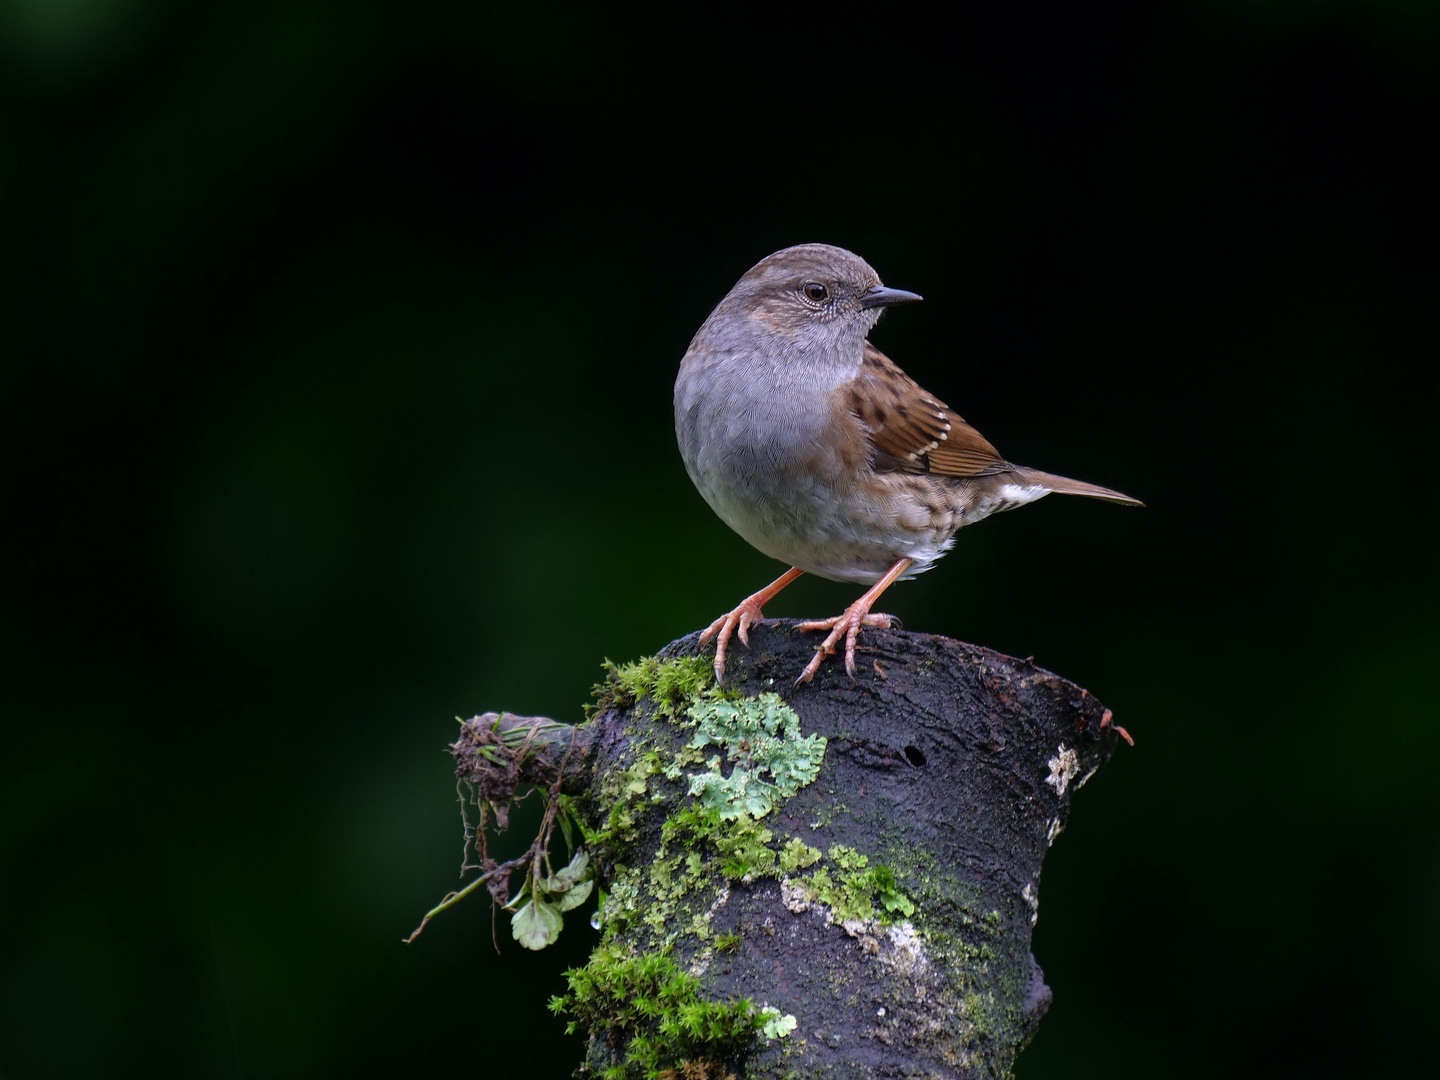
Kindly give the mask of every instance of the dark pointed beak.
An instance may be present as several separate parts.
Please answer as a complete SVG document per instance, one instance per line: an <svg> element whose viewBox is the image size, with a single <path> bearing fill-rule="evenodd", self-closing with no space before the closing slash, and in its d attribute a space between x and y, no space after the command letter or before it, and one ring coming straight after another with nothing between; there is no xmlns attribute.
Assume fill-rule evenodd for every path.
<svg viewBox="0 0 1440 1080"><path fill-rule="evenodd" d="M878 285L868 289L862 297L861 308L866 309L919 301L923 299L919 294Z"/></svg>

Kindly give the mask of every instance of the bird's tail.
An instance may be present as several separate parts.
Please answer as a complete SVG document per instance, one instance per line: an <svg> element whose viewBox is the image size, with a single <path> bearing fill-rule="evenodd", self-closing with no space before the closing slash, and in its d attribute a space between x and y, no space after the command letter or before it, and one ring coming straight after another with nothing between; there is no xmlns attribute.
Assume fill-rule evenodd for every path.
<svg viewBox="0 0 1440 1080"><path fill-rule="evenodd" d="M1144 505L1141 501L1119 492L1096 485L1024 467L1016 468L1013 475L1017 481L1024 484L1043 487L1052 492L1079 495L1103 500L1126 506L1140 507Z"/></svg>

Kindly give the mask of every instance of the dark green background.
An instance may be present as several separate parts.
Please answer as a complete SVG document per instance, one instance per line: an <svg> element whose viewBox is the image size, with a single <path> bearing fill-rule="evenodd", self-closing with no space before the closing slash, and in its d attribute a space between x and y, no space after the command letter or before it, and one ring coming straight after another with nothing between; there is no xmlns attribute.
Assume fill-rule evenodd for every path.
<svg viewBox="0 0 1440 1080"><path fill-rule="evenodd" d="M565 1076L582 1048L542 1006L594 937L580 917L549 952L493 951L485 901L446 914L408 949L399 940L456 880L461 835L446 747L457 716L497 707L576 720L602 658L633 659L705 623L779 572L717 521L688 483L673 443L670 386L689 337L738 275L775 248L815 239L851 247L926 303L888 316L876 342L1017 461L1110 485L1148 501L1139 513L1061 497L966 531L940 568L885 598L905 624L1036 658L1101 696L1137 739L1090 788L1047 864L1035 949L1057 997L1019 1077L1440 1076L1433 1034L1440 940L1435 471L1437 22L1432 5L1337 3L983 5L934 24L897 4L860 11L805 4L644 20L553 6L17 0L0 10L0 242L4 487L3 741L0 745L0 1077ZM770 613L832 615L856 589L804 579Z"/></svg>

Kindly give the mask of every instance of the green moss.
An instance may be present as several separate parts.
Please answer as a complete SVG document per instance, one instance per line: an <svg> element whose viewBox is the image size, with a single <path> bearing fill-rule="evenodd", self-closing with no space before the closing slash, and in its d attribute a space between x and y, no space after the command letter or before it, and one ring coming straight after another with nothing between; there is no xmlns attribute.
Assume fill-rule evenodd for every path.
<svg viewBox="0 0 1440 1080"><path fill-rule="evenodd" d="M699 979L683 970L663 951L632 956L621 950L603 946L595 950L585 967L566 971L568 993L551 998L549 1006L553 1012L573 1016L566 1030L572 1033L582 1027L609 1048L614 1063L600 1074L607 1080L657 1080L665 1070L732 1061L745 1055L760 1038L782 1037L795 1027L795 1020L770 1007L760 1008L745 997L721 1003L701 999Z"/></svg>
<svg viewBox="0 0 1440 1080"><path fill-rule="evenodd" d="M1026 1022L1017 1014L1029 991L1028 973L1021 967L997 982L991 965L996 961L998 942L1006 934L1004 916L987 903L976 885L962 881L938 862L933 853L915 844L903 828L883 829L879 857L905 881L905 891L916 907L913 923L923 939L929 959L945 973L948 987L932 1001L954 1018L947 1030L966 1030L977 1047L996 1047L1004 1043L1008 1035ZM984 993L975 990L977 977L992 987ZM974 1062L978 1070L983 1058L977 1055Z"/></svg>
<svg viewBox="0 0 1440 1080"><path fill-rule="evenodd" d="M713 681L713 669L710 662L697 655L663 660L653 656L618 665L608 660L604 662L605 680L594 687L595 708L610 706L628 707L648 696L660 714L673 718L677 717L683 708L709 687Z"/></svg>
<svg viewBox="0 0 1440 1080"><path fill-rule="evenodd" d="M568 805L588 848L593 851L613 854L633 840L636 826L647 802L659 801L659 794L651 792L651 779L665 771L666 764L656 750L640 750L630 767L604 778L597 784L594 813L585 814L572 802Z"/></svg>
<svg viewBox="0 0 1440 1080"><path fill-rule="evenodd" d="M910 917L916 910L915 903L898 888L894 871L883 865L870 866L868 857L852 848L841 845L832 845L827 852L828 864L798 882L815 899L829 907L835 920L840 922L877 920L888 924L894 916Z"/></svg>
<svg viewBox="0 0 1440 1080"><path fill-rule="evenodd" d="M645 804L662 801L662 794L652 789L653 779L659 774L672 781L680 779L682 765L699 765L702 759L698 751L677 755L667 751L664 756L649 742L653 740L640 735L635 742L632 763L621 772L604 777L595 788L589 813L576 813L587 845L591 850L611 856L623 850L634 838L636 827L645 811ZM620 665L605 660L606 679L594 687L595 710L612 706L633 707L643 699L650 700L655 715L675 720L701 694L722 698L724 694L710 688L714 673L706 660L693 656L663 660L651 656Z"/></svg>
<svg viewBox="0 0 1440 1080"><path fill-rule="evenodd" d="M779 867L782 874L789 875L800 869L805 869L819 861L823 856L819 849L807 845L797 837L791 836L779 853Z"/></svg>
<svg viewBox="0 0 1440 1080"><path fill-rule="evenodd" d="M713 911L729 881L753 881L756 877L777 876L780 854L770 846L775 834L747 816L724 822L715 810L691 805L674 813L662 823L660 847L644 870L619 865L614 868L614 878L601 915L609 941L625 926L637 922L649 928L653 942L666 947L683 933L704 941L709 937Z"/></svg>
<svg viewBox="0 0 1440 1080"><path fill-rule="evenodd" d="M691 848L692 856L699 856L697 849L707 849L717 857L718 869L724 877L733 880L744 880L773 875L778 865L779 854L767 845L774 839L774 834L745 813L728 820L716 809L702 805L685 808L671 815L662 826L662 839L665 845L677 841Z"/></svg>
<svg viewBox="0 0 1440 1080"><path fill-rule="evenodd" d="M649 778L661 770L658 756L652 751L643 754L628 768L618 774L603 780L598 789L598 801L601 809L599 828L592 827L584 815L578 815L586 845L593 850L612 850L627 843L632 837L643 800L649 789Z"/></svg>

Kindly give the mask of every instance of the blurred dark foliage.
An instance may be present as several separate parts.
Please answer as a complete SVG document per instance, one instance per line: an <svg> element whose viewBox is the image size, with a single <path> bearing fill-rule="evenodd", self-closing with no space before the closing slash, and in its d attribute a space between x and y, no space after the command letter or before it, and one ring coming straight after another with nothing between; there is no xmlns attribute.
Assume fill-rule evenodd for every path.
<svg viewBox="0 0 1440 1080"><path fill-rule="evenodd" d="M582 1051L542 1005L593 938L578 918L552 951L524 954L476 898L401 947L422 912L456 881L461 834L446 746L456 717L495 707L576 720L602 658L633 659L701 625L779 572L714 518L687 481L672 441L670 386L689 337L736 276L775 248L816 239L851 247L927 303L889 315L876 342L1017 461L1111 485L1148 501L1138 513L1061 497L967 530L939 569L885 599L906 625L1012 651L1091 687L1138 740L1085 795L1048 864L1035 949L1057 997L1019 1077L1436 1076L1434 972L1440 959L1440 835L1429 755L1436 744L1437 542L1435 485L1437 8L1424 3L1293 2L965 7L935 23L908 9L775 8L632 18L603 8L154 0L18 0L0 10L0 430L4 456L4 710L0 780L0 1077L460 1075L507 1061L530 1076L564 1077ZM856 590L805 579L772 613L830 615Z"/></svg>

